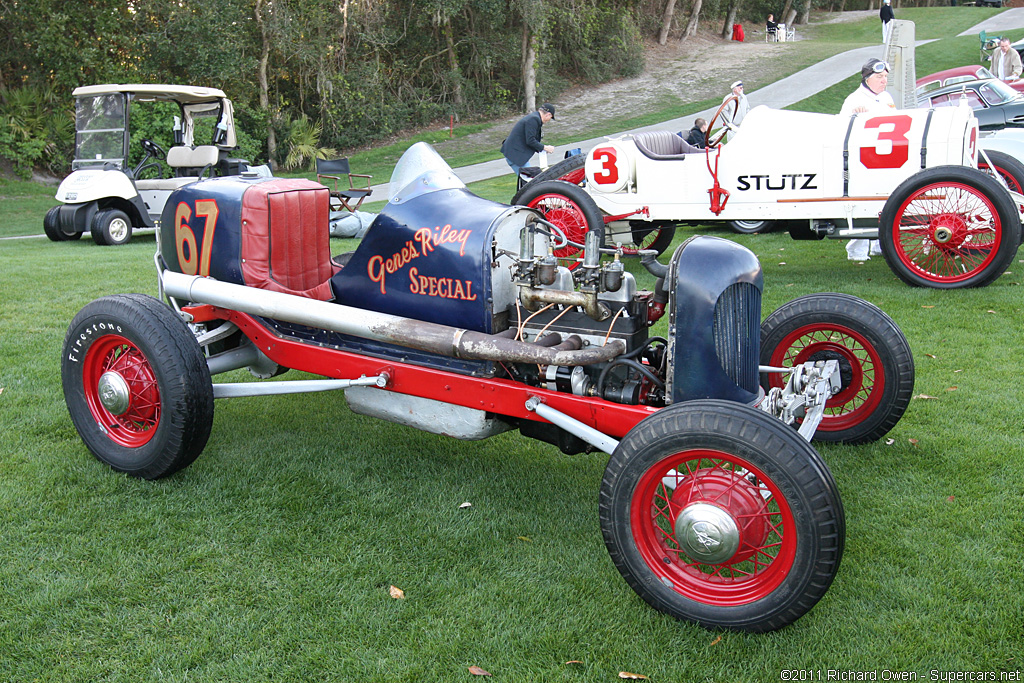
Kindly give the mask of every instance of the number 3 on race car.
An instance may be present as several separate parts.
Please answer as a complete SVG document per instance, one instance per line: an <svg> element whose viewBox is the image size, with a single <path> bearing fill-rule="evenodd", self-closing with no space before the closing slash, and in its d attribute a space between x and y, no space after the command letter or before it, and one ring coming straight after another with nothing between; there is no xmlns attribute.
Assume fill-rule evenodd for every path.
<svg viewBox="0 0 1024 683"><path fill-rule="evenodd" d="M865 167L873 169L893 169L900 168L909 160L909 141L906 134L910 129L913 119L907 115L873 117L864 123L865 136L870 129L878 129L875 145L860 147L860 160Z"/></svg>
<svg viewBox="0 0 1024 683"><path fill-rule="evenodd" d="M622 148L614 142L597 147L591 152L585 163L585 172L588 182L592 183L592 187L599 192L616 192L625 188L629 181L630 171L628 164L629 158Z"/></svg>

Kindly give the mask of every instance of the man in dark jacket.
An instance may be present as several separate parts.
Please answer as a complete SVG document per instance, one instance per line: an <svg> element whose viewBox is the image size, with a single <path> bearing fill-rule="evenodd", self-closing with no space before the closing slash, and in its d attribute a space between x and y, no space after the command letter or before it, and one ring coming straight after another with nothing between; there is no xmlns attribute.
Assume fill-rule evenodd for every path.
<svg viewBox="0 0 1024 683"><path fill-rule="evenodd" d="M685 139L688 143L696 147L701 148L705 148L707 124L706 120L702 118L697 118L693 126Z"/></svg>
<svg viewBox="0 0 1024 683"><path fill-rule="evenodd" d="M541 141L543 124L553 119L555 112L555 106L549 103L544 103L537 110L521 118L513 127L509 135L502 143L501 151L507 162L517 176L521 168L528 163L533 154L544 151L550 153L554 151L554 147L550 145L544 145Z"/></svg>

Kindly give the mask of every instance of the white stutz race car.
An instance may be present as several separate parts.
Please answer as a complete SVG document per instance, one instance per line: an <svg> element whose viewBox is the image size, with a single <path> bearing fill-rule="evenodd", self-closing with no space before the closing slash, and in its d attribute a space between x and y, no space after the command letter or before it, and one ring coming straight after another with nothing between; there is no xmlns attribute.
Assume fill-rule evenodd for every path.
<svg viewBox="0 0 1024 683"><path fill-rule="evenodd" d="M750 111L728 144L720 144L725 128L708 137L709 148L699 153L682 154L682 138L670 131L631 134L599 144L584 155L569 158L543 172L517 193L512 202L538 208L574 242L581 242L586 230L603 230L605 242L662 250L668 247L677 223L723 221L739 232L758 232L779 224L797 239L878 238L887 263L900 278L911 285L952 288L988 285L1005 271L1020 245L1022 196L1007 189L1021 187L1024 165L1002 151L978 152L978 124L968 106L845 116L776 110L761 106ZM572 258L576 250L571 245L555 255ZM977 169L979 165L1000 171L992 174Z"/></svg>

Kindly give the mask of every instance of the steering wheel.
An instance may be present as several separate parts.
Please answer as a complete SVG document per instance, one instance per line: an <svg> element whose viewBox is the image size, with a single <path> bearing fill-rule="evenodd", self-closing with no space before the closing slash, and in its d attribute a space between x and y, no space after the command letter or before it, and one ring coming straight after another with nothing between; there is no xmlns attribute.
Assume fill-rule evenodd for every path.
<svg viewBox="0 0 1024 683"><path fill-rule="evenodd" d="M158 144L151 140L147 139L142 139L140 144L144 151L150 156L162 159L166 157L166 153Z"/></svg>
<svg viewBox="0 0 1024 683"><path fill-rule="evenodd" d="M731 121L727 121L722 115L726 107L731 103L738 103L738 96L732 95L724 100L709 123L705 133L705 143L706 147L711 148L718 146L722 140L729 131L738 129ZM715 123L720 117L722 118L723 127L713 135L712 131Z"/></svg>

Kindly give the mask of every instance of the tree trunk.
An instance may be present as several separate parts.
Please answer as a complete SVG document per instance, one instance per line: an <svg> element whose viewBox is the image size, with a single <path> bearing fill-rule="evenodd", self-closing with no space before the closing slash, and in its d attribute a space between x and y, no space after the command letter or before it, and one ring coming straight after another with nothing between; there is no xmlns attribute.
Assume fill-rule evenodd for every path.
<svg viewBox="0 0 1024 683"><path fill-rule="evenodd" d="M795 25L797 13L797 10L791 8L786 15L785 23L788 28Z"/></svg>
<svg viewBox="0 0 1024 683"><path fill-rule="evenodd" d="M537 106L536 97L536 39L529 27L524 21L522 40L522 78L524 85L524 96L526 111L530 112L536 110Z"/></svg>
<svg viewBox="0 0 1024 683"><path fill-rule="evenodd" d="M450 19L446 18L443 28L443 32L445 36L450 69L452 73L454 84L454 101L457 109L463 109L465 105L465 100L462 88L462 77L457 58L454 41L452 35Z"/></svg>
<svg viewBox="0 0 1024 683"><path fill-rule="evenodd" d="M684 40L688 37L696 34L698 28L699 16L702 4L702 0L693 0L690 18L685 31L679 40Z"/></svg>
<svg viewBox="0 0 1024 683"><path fill-rule="evenodd" d="M739 1L740 0L731 0L729 3L727 15L723 27L721 35L722 39L729 39L732 34L732 27L735 22Z"/></svg>
<svg viewBox="0 0 1024 683"><path fill-rule="evenodd" d="M658 35L658 41L659 45L665 45L667 40L674 14L674 11L676 0L667 0L662 17L662 25Z"/></svg>
<svg viewBox="0 0 1024 683"><path fill-rule="evenodd" d="M272 170L275 166L274 159L276 155L276 134L274 128L274 118L270 112L269 99L269 85L268 74L270 43L270 36L264 21L263 14L264 0L256 0L255 9L255 17L260 30L262 42L260 55L258 63L258 75L259 101L261 109L267 114L267 140L268 164Z"/></svg>
<svg viewBox="0 0 1024 683"><path fill-rule="evenodd" d="M791 10L793 0L786 0L785 4L781 13L779 16L779 22L785 23L789 26L791 22L788 18Z"/></svg>
<svg viewBox="0 0 1024 683"><path fill-rule="evenodd" d="M348 16L349 0L343 0L339 9L342 15L341 57L341 71L343 74L346 70L347 50Z"/></svg>
<svg viewBox="0 0 1024 683"><path fill-rule="evenodd" d="M801 9L800 16L797 20L797 24L808 24L810 19L811 5L811 0L804 0Z"/></svg>

